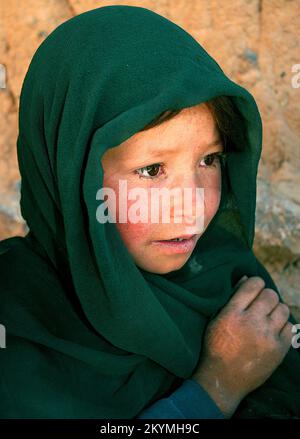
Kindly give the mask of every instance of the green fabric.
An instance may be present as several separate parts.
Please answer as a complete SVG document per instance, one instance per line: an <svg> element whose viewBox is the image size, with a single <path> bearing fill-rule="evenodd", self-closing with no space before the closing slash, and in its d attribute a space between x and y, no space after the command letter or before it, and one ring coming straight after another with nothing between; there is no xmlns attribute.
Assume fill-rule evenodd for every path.
<svg viewBox="0 0 300 439"><path fill-rule="evenodd" d="M63 23L48 36L35 53L25 78L20 99L19 134L17 148L21 178L21 212L31 232L25 237L13 237L0 243L1 322L7 329L7 347L0 350L0 417L6 418L134 418L144 408L175 390L196 368L201 350L201 342L207 322L227 303L237 282L243 275L264 277L267 286L278 290L269 274L253 254L256 198L256 174L262 146L262 123L255 100L248 91L230 80L219 66L192 36L167 19L145 8L114 5L100 8L81 14ZM100 224L94 215L99 204L95 194L102 185L103 172L99 159L106 149L119 144L142 128L165 110L188 107L221 95L231 96L243 120L236 133L240 148L230 153L222 173L222 198L219 210L198 242L193 254L182 269L163 275L146 272L136 266L113 223ZM300 353L291 347L283 362L266 382L242 401L233 417L300 416Z"/></svg>

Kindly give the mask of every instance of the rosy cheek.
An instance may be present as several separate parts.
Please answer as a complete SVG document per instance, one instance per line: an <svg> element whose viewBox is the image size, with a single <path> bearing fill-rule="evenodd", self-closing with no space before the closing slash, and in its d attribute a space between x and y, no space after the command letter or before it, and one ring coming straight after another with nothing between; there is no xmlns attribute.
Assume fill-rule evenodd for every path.
<svg viewBox="0 0 300 439"><path fill-rule="evenodd" d="M119 202L117 197L116 215L117 221L116 226L123 240L127 245L130 248L139 244L140 243L144 242L151 233L151 223L140 222L134 223L129 221L129 213L130 208L136 201L127 199L127 212L126 216L128 221L124 223L118 222L119 216ZM128 191L131 189L128 187Z"/></svg>
<svg viewBox="0 0 300 439"><path fill-rule="evenodd" d="M136 224L127 222L129 223L116 223L116 226L123 240L128 247L131 248L145 241L151 229L151 225L143 223L136 223Z"/></svg>
<svg viewBox="0 0 300 439"><path fill-rule="evenodd" d="M124 223L119 222L119 183L118 179L114 177L110 178L104 173L103 183L103 187L109 187L115 191L116 197L116 203L115 207L116 217L116 226L123 240L129 248L137 245L145 240L149 234L151 230L151 224L141 223L132 223L128 221ZM136 201L127 199L127 212L126 216L128 220L128 213L131 205ZM127 189L129 194L131 187L129 182L127 182ZM109 199L106 204L110 205Z"/></svg>
<svg viewBox="0 0 300 439"><path fill-rule="evenodd" d="M221 198L221 190L220 190L216 188L216 189L211 190L209 194L206 198L205 205L205 215L207 220L210 221L217 211L218 210Z"/></svg>

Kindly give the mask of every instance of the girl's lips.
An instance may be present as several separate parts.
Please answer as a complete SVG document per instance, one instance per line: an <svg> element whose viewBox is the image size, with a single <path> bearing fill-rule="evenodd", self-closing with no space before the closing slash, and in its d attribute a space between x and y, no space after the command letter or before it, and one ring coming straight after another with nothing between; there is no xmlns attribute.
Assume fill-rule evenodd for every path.
<svg viewBox="0 0 300 439"><path fill-rule="evenodd" d="M166 253L173 254L187 253L191 252L194 248L197 241L197 236L196 234L191 236L191 238L187 239L182 240L184 241L171 241L167 240L161 241L154 241L151 243L161 250Z"/></svg>
<svg viewBox="0 0 300 439"><path fill-rule="evenodd" d="M180 238L181 239L189 239L193 237L194 236L196 235L194 234L188 234L190 235L185 235L177 236L172 238L166 239L168 241L172 239Z"/></svg>

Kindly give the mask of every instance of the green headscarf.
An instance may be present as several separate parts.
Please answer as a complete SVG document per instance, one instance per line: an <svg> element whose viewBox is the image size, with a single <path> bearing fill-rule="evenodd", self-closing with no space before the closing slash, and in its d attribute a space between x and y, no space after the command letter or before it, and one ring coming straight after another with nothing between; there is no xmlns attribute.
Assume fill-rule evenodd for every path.
<svg viewBox="0 0 300 439"><path fill-rule="evenodd" d="M262 123L255 100L248 91L230 80L218 65L193 37L171 21L145 8L114 5L88 11L61 24L43 42L34 55L25 78L20 99L18 157L21 176L21 212L30 230L26 237L14 237L1 242L0 251L1 306L0 321L7 329L7 348L1 349L0 372L0 417L6 418L134 418L142 410L173 391L195 371L201 351L201 343L207 322L228 302L238 281L243 275L264 277L267 287L278 290L269 274L253 254L256 198L256 174L262 146ZM243 144L229 154L222 178L222 198L219 210L198 242L193 254L182 269L163 275L146 272L136 266L113 223L100 224L96 219L97 191L102 187L103 171L100 160L105 151L129 138L164 111L189 107L222 95L230 96L243 121L237 129L237 138L243 139ZM300 416L300 354L292 347L282 363L265 383L242 401L233 417Z"/></svg>

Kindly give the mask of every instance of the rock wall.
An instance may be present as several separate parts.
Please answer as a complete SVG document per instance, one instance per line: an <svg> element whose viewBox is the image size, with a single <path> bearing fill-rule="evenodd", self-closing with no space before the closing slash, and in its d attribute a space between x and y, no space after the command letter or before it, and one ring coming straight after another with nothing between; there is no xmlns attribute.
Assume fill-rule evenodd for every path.
<svg viewBox="0 0 300 439"><path fill-rule="evenodd" d="M20 178L17 165L16 146L18 123L18 107L20 91L23 79L34 51L49 33L60 24L73 16L90 9L112 4L124 4L146 7L167 17L191 33L220 64L228 76L245 87L254 95L262 115L264 132L263 151L258 173L256 236L254 249L257 255L270 271L296 318L300 320L300 119L300 32L299 28L300 0L229 0L222 2L215 0L151 0L139 1L53 0L6 0L1 7L0 46L0 195L0 239L15 235L24 235L27 229L19 210L19 196Z"/></svg>

